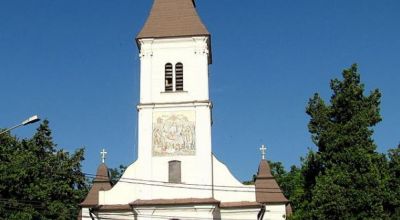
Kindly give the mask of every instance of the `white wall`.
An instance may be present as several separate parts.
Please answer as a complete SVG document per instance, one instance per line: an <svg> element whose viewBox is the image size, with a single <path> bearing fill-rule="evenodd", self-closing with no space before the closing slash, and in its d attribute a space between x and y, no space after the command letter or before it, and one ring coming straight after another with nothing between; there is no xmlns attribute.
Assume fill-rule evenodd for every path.
<svg viewBox="0 0 400 220"><path fill-rule="evenodd" d="M214 177L213 179L215 187L214 194L215 199L226 202L254 201L255 201L255 189L254 185L244 185L233 176L226 165L220 162L217 158L213 156L213 167Z"/></svg>
<svg viewBox="0 0 400 220"><path fill-rule="evenodd" d="M245 209L238 208L234 209L224 209L220 210L220 215L222 220L226 219L229 220L255 220L257 219L257 215L259 212L261 208L257 208Z"/></svg>
<svg viewBox="0 0 400 220"><path fill-rule="evenodd" d="M138 106L138 160L126 170L121 181L108 192L100 192L101 202L105 204L126 204L137 199L182 198L212 198L211 127L211 105L208 92L208 37L191 37L189 38L161 39L140 39L141 49L141 84L140 104ZM152 156L152 147L153 117L154 112L178 112L181 111L191 111L195 113L195 127L196 151L194 156ZM164 92L165 63L170 63L174 65L179 62L183 63L184 69L184 92ZM173 185L168 183L168 163L172 160L181 160L181 179L183 184L179 184L172 187L165 187ZM147 181L137 181L138 179Z"/></svg>
<svg viewBox="0 0 400 220"><path fill-rule="evenodd" d="M266 205L266 211L264 215L264 220L282 220L286 219L286 206L283 204L277 204L275 205Z"/></svg>
<svg viewBox="0 0 400 220"><path fill-rule="evenodd" d="M208 37L188 37L190 38L146 39L139 40L141 47L141 51L140 56L141 60L140 87L140 103L146 103L169 102L177 102L199 100L209 100L208 75ZM184 92L169 93L165 93L165 64L170 63L174 65L179 62L183 63L184 70Z"/></svg>
<svg viewBox="0 0 400 220"><path fill-rule="evenodd" d="M224 164L219 161L212 155L211 138L211 105L209 101L208 78L208 61L209 55L207 37L192 37L188 38L164 39L143 39L139 41L141 45L140 103L138 107L138 160L129 166L118 183L110 191L99 191L99 204L107 205L127 204L136 200L195 198L214 198L222 202L255 201L255 191L254 186L244 186L235 178ZM152 156L152 147L153 117L154 112L178 112L181 111L191 111L195 113L196 154L189 156ZM256 219L259 209L225 209L221 210L203 205L199 208L175 206L170 208L156 207L137 209L137 211L146 215L137 219L158 219L145 217L147 215L182 216L183 220L186 215L194 217L232 219ZM178 61L184 64L184 92L164 92L164 68L166 63L176 64ZM181 176L182 184L174 184L168 183L168 163L172 160L181 160ZM282 219L282 215L285 214L285 205L278 206L266 206L273 219Z"/></svg>

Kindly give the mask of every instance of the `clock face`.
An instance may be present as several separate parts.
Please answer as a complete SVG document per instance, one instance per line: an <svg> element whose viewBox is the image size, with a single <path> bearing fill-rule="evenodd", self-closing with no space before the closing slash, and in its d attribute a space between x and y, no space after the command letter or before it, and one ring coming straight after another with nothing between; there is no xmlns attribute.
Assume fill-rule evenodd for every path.
<svg viewBox="0 0 400 220"><path fill-rule="evenodd" d="M191 155L195 155L195 111L179 111L177 112L153 112L152 150L153 156L174 156Z"/></svg>

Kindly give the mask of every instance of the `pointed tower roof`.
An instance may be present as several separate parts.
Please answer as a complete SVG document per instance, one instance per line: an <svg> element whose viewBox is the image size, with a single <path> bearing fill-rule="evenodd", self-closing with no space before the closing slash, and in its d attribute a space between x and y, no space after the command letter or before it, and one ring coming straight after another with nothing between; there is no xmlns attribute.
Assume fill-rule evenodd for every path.
<svg viewBox="0 0 400 220"><path fill-rule="evenodd" d="M270 204L273 203L283 203L285 204L289 202L285 196L283 194L278 184L275 179L271 173L271 169L267 161L268 160L262 159L259 165L258 171L255 183L256 193L256 201L260 203Z"/></svg>
<svg viewBox="0 0 400 220"><path fill-rule="evenodd" d="M99 191L106 191L111 189L112 187L112 183L110 179L108 169L105 163L101 163L103 164L100 164L97 170L95 179L93 180L93 184L90 190L85 199L80 205L83 207L93 207L97 206L99 201L98 200Z"/></svg>
<svg viewBox="0 0 400 220"><path fill-rule="evenodd" d="M149 38L180 37L191 36L206 36L210 35L208 31L196 12L194 0L154 0L154 2L149 16L144 26L138 35L136 39Z"/></svg>

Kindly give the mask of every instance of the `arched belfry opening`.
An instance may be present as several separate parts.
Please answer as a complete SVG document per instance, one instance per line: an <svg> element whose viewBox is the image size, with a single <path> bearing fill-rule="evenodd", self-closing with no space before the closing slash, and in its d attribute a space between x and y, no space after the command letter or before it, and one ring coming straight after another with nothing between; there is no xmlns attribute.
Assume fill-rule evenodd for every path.
<svg viewBox="0 0 400 220"><path fill-rule="evenodd" d="M165 63L165 90L166 92L170 92L173 91L173 65L171 63L167 63L166 65Z"/></svg>

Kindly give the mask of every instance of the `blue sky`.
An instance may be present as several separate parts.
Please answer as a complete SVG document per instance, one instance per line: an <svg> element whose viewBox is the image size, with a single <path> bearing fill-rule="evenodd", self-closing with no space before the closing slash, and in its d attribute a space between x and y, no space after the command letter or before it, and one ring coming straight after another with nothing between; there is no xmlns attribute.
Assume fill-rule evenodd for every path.
<svg viewBox="0 0 400 220"><path fill-rule="evenodd" d="M362 80L366 85L367 92L378 87L383 94L381 108L383 120L375 129L374 137L380 153L396 146L400 142L399 91L400 73L400 2L396 0L377 1L373 0L336 1L320 0L295 1L285 0L255 0L251 1L233 0L197 0L198 12L212 35L213 63L210 67L211 86L210 90L213 103L213 151L220 160L227 164L233 174L241 180L249 179L256 172L260 157L259 148L262 143L268 146L267 157L274 161L281 161L286 167L300 163L300 157L305 155L308 148L313 147L307 128L308 118L304 111L308 100L315 92L319 92L327 101L330 97L329 80L341 76L341 71L355 62L359 64ZM83 146L87 150L83 168L86 173L94 173L100 161L100 151L104 146L109 153L107 161L108 167L116 167L120 164L128 165L135 160L137 151L137 117L136 106L139 96L139 60L134 38L143 25L152 4L150 0L15 0L0 2L0 127L9 127L36 113L49 120L55 140L59 147L72 151ZM31 137L37 125L15 129L12 133L20 138Z"/></svg>

